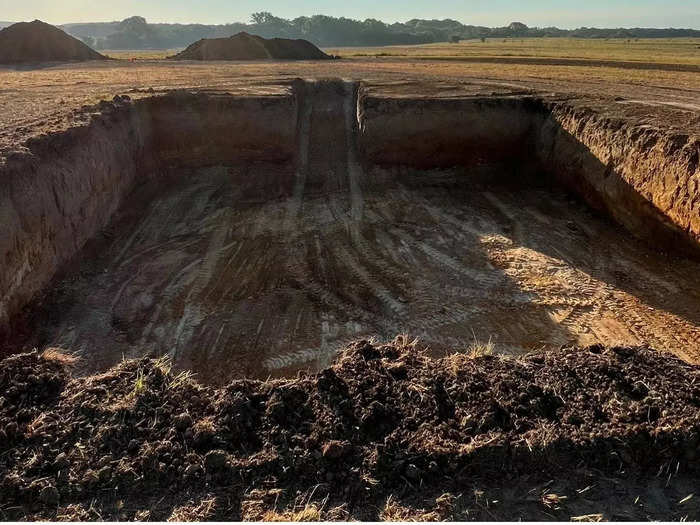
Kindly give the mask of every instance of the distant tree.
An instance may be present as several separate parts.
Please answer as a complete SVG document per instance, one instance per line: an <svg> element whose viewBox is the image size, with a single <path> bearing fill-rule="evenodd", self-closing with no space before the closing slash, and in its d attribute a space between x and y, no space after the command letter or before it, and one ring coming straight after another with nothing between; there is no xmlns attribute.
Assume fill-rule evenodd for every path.
<svg viewBox="0 0 700 525"><path fill-rule="evenodd" d="M459 35L454 35L450 37L450 42L453 43L459 43L461 39Z"/></svg>
<svg viewBox="0 0 700 525"><path fill-rule="evenodd" d="M518 32L524 32L528 30L528 26L523 23L519 22L511 22L508 27L511 31Z"/></svg>
<svg viewBox="0 0 700 525"><path fill-rule="evenodd" d="M270 12L264 11L262 12L257 12L252 14L250 18L253 24L266 24L271 20L275 18Z"/></svg>
<svg viewBox="0 0 700 525"><path fill-rule="evenodd" d="M514 22L504 27L491 28L482 26L465 25L455 20L424 20L416 19L403 23L386 23L375 19L357 20L319 15L288 20L278 17L267 11L252 13L250 24L238 23L222 25L182 24L149 24L144 17L134 16L118 22L71 24L62 27L69 33L81 39L95 49L169 49L186 46L202 38L222 38L244 31L264 37L304 38L320 46L364 46L405 45L452 41L457 35L461 39L480 39L483 43L490 39L537 37L622 38L627 39L685 37L700 38L700 31L689 29L620 28L612 29L600 29L583 27L571 30L563 30L555 27L529 28L521 22Z"/></svg>
<svg viewBox="0 0 700 525"><path fill-rule="evenodd" d="M132 16L121 21L118 28L122 31L129 31L138 32L142 31L148 25L146 19L140 16Z"/></svg>

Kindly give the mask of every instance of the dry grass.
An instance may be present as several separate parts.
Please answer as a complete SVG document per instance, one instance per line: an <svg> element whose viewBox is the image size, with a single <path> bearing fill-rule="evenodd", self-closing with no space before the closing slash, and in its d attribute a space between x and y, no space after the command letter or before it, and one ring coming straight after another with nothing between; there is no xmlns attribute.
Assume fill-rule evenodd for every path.
<svg viewBox="0 0 700 525"><path fill-rule="evenodd" d="M594 514L590 514L577 516L573 516L569 519L573 522L599 522L603 521L604 517L602 513L596 513Z"/></svg>
<svg viewBox="0 0 700 525"><path fill-rule="evenodd" d="M671 39L598 39L565 38L504 38L499 39L488 39L483 43L478 39L462 41L458 44L438 43L410 46L392 46L352 48L345 47L329 48L324 51L344 57L443 58L496 57L548 58L626 61L653 63L686 64L698 65L700 39L687 38Z"/></svg>
<svg viewBox="0 0 700 525"><path fill-rule="evenodd" d="M214 423L213 417L208 417L198 420L193 426L193 430L196 434L196 432L201 432L214 433L216 430Z"/></svg>
<svg viewBox="0 0 700 525"><path fill-rule="evenodd" d="M493 342L491 337L489 337L488 341L479 341L474 335L474 341L470 345L467 350L467 355L472 359L480 357L489 356L493 355L495 351L495 345Z"/></svg>
<svg viewBox="0 0 700 525"><path fill-rule="evenodd" d="M622 61L653 63L680 64L697 65L700 61L698 48L700 39L687 38L653 39L593 39L571 38L494 38L482 43L479 39L463 40L458 45L443 42L419 45L351 47L335 47L323 49L328 53L350 58L443 58L496 57L549 58ZM128 61L143 61L162 60L179 52L180 48L166 50L105 50L100 53L113 58Z"/></svg>
<svg viewBox="0 0 700 525"><path fill-rule="evenodd" d="M267 511L263 516L262 521L269 522L310 522L321 521L321 509L316 504L312 503L313 504L307 504L302 508L298 510L289 510L281 512L273 511Z"/></svg>
<svg viewBox="0 0 700 525"><path fill-rule="evenodd" d="M496 347L491 337L486 341L480 341L473 333L473 341L465 351L456 352L445 357L444 362L446 367L450 372L453 377L457 377L462 370L464 370L467 363L474 359L482 357L495 355Z"/></svg>
<svg viewBox="0 0 700 525"><path fill-rule="evenodd" d="M541 496L541 501L543 505L552 510L559 510L562 502L567 499L567 496L560 495L553 493L546 493Z"/></svg>
<svg viewBox="0 0 700 525"><path fill-rule="evenodd" d="M175 508L168 520L168 522L184 522L207 521L211 519L215 512L217 500L214 496L210 498L205 499L195 504L191 502L189 504Z"/></svg>
<svg viewBox="0 0 700 525"><path fill-rule="evenodd" d="M72 366L78 361L78 357L71 353L65 351L59 348L55 348L51 347L44 350L40 357L46 361L59 363L65 366Z"/></svg>
<svg viewBox="0 0 700 525"><path fill-rule="evenodd" d="M161 60L173 55L181 51L182 51L181 47L176 49L158 50L103 50L99 52L104 55L115 59L132 61L143 60Z"/></svg>
<svg viewBox="0 0 700 525"><path fill-rule="evenodd" d="M435 499L433 510L420 509L404 506L399 503L391 496L387 499L379 517L382 521L395 522L434 522L455 519L455 505L458 498L449 493L446 493Z"/></svg>

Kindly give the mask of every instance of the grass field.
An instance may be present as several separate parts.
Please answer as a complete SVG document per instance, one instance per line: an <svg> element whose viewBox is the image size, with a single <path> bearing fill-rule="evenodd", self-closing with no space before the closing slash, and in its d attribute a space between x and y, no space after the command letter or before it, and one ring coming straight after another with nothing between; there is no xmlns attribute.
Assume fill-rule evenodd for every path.
<svg viewBox="0 0 700 525"><path fill-rule="evenodd" d="M100 53L111 58L123 60L128 60L132 59L139 60L153 60L164 59L177 53L183 49L168 49L166 50L99 50Z"/></svg>
<svg viewBox="0 0 700 525"><path fill-rule="evenodd" d="M524 39L488 39L483 43L479 40L466 40L456 44L442 43L408 46L354 47L325 48L326 52L346 58L359 58L363 57L380 58L461 58L496 57L598 60L629 61L635 62L700 65L700 39L588 39L566 38L528 38ZM145 60L161 59L176 53L178 49L169 50L119 51L106 50L101 53L113 58Z"/></svg>
<svg viewBox="0 0 700 525"><path fill-rule="evenodd" d="M566 38L527 38L525 39L487 39L485 43L478 40L465 40L458 44L438 43L415 46L396 46L353 48L345 47L326 49L327 52L345 57L409 57L414 58L487 57L558 58L596 60L636 61L640 62L700 65L700 39L588 39Z"/></svg>

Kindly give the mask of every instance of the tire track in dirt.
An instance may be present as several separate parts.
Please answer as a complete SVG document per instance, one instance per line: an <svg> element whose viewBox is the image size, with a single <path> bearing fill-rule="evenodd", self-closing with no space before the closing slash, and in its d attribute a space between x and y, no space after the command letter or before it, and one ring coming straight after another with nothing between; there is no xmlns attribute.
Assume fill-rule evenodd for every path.
<svg viewBox="0 0 700 525"><path fill-rule="evenodd" d="M297 166L295 172L295 182L292 195L287 204L287 214L284 229L284 231L289 232L293 231L298 220L301 209L305 186L309 168L309 144L311 117L313 109L313 100L306 95L301 98L301 107L299 111L297 158Z"/></svg>

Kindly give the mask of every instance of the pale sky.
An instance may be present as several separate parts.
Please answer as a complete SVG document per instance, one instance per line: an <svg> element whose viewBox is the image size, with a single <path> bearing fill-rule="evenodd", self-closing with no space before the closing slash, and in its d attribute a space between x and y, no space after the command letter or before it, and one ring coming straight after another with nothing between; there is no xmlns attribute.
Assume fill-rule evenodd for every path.
<svg viewBox="0 0 700 525"><path fill-rule="evenodd" d="M284 18L321 14L359 19L376 18L387 22L404 21L414 18L451 18L467 24L491 26L503 26L512 21L520 21L530 26L557 26L562 28L589 27L675 27L700 29L700 0L487 0L346 0L342 1L296 0L149 0L0 0L0 21L26 21L38 19L55 24L74 22L113 21L136 15L142 16L151 22L223 24L230 22L248 22L251 12L267 11Z"/></svg>

